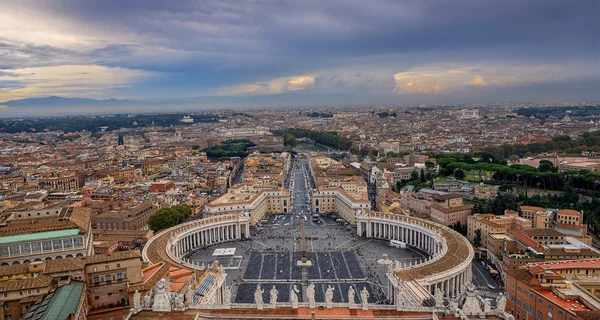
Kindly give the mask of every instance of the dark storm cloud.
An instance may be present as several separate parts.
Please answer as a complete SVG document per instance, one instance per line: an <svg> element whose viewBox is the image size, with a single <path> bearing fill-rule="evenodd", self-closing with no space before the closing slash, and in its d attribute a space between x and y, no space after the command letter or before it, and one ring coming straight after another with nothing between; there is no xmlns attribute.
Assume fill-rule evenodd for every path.
<svg viewBox="0 0 600 320"><path fill-rule="evenodd" d="M263 83L277 78L301 75L316 75L313 86L305 91L320 92L329 90L333 92L394 90L393 74L424 65L446 63L469 65L523 65L547 64L558 65L580 61L590 69L598 67L599 45L598 37L600 4L594 0L562 1L547 0L463 1L388 1L384 0L270 1L171 1L143 0L119 1L46 0L35 2L21 2L16 4L68 23L74 32L82 32L100 42L88 50L40 45L0 39L0 63L8 68L20 68L35 65L92 64L162 72L163 77L138 87L138 94L143 96L163 91L187 95L193 90L210 89L252 83ZM352 68L351 72L334 71Z"/></svg>

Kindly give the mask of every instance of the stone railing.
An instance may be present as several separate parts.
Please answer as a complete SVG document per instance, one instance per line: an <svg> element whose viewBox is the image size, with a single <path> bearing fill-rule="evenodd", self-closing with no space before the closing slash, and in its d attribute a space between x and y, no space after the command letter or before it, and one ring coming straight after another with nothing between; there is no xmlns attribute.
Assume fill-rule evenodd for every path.
<svg viewBox="0 0 600 320"><path fill-rule="evenodd" d="M448 246L446 240L441 234L440 229L447 227L429 222L425 222L426 220L418 219L420 218L409 217L373 211L364 211L356 218L366 217L378 220L382 222L401 225L410 229L415 230L421 233L424 233L433 238L439 243L441 243L441 251L435 255L431 255L431 258L415 265L405 265L399 270L421 267L437 262L440 259L448 252Z"/></svg>
<svg viewBox="0 0 600 320"><path fill-rule="evenodd" d="M197 269L198 267L192 264L180 260L179 257L175 256L172 251L173 241L178 241L182 234L187 231L196 230L204 226L209 226L225 222L229 222L236 221L249 223L249 218L244 216L244 214L240 213L231 214L218 215L187 222L162 230L151 238L145 245L142 251L142 257L145 262L155 263L159 261L151 261L148 255L148 248L159 239L163 237L169 236L165 250L169 258L183 265Z"/></svg>

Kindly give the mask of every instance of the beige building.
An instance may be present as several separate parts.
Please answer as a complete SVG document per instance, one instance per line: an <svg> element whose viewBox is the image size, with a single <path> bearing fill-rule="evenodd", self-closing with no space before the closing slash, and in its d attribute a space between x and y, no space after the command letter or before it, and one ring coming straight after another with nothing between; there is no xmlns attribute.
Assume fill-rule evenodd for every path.
<svg viewBox="0 0 600 320"><path fill-rule="evenodd" d="M88 297L91 310L105 308L111 308L128 305L130 300L128 290L129 284L142 281L141 254L137 249L132 251L127 251L115 252L111 254L100 254L82 258L82 260L85 265L84 269L86 280Z"/></svg>
<svg viewBox="0 0 600 320"><path fill-rule="evenodd" d="M563 224L579 226L583 223L583 212L575 211L577 210L566 209L562 209L558 211L557 216L557 224Z"/></svg>
<svg viewBox="0 0 600 320"><path fill-rule="evenodd" d="M517 229L531 228L533 223L529 220L521 217L518 217L516 212L507 210L507 214L503 215L485 214L476 214L468 217L467 230L467 239L472 242L473 242L476 235L476 230L480 230L481 242L481 246L488 249L492 243L487 242L491 240L487 235L494 234L499 234L506 233L510 230Z"/></svg>
<svg viewBox="0 0 600 320"><path fill-rule="evenodd" d="M291 198L287 189L258 189L252 186L243 185L238 187L229 189L227 193L211 202L204 207L204 215L210 215L237 212L247 212L251 217L251 224L253 225L260 222L264 218L265 214L286 214L291 212Z"/></svg>

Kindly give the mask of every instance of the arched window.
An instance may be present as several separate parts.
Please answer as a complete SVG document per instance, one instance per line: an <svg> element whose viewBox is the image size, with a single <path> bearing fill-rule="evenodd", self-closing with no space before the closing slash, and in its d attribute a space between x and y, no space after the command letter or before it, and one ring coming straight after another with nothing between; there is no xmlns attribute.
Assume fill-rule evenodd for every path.
<svg viewBox="0 0 600 320"><path fill-rule="evenodd" d="M111 280L111 275L110 274L106 274L105 277L105 281L110 282Z"/></svg>
<svg viewBox="0 0 600 320"><path fill-rule="evenodd" d="M93 282L97 284L98 283L100 282L99 278L96 274L93 278Z"/></svg>
<svg viewBox="0 0 600 320"><path fill-rule="evenodd" d="M122 272L117 272L116 274L116 278L117 280L121 280L122 278Z"/></svg>

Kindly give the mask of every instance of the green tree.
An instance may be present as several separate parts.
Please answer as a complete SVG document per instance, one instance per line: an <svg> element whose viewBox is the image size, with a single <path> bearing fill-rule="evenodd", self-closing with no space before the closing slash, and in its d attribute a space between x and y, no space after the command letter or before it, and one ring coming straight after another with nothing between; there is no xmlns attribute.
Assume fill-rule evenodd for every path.
<svg viewBox="0 0 600 320"><path fill-rule="evenodd" d="M413 171L411 174L411 181L415 181L419 179L419 173L417 171Z"/></svg>
<svg viewBox="0 0 600 320"><path fill-rule="evenodd" d="M429 170L433 169L435 165L434 163L430 161L426 161L425 163L425 167Z"/></svg>
<svg viewBox="0 0 600 320"><path fill-rule="evenodd" d="M475 234L473 240L474 246L477 247L481 244L481 231L480 229L476 229L474 232Z"/></svg>
<svg viewBox="0 0 600 320"><path fill-rule="evenodd" d="M540 172L556 172L554 166L552 162L547 160L540 160L539 164L538 169Z"/></svg>
<svg viewBox="0 0 600 320"><path fill-rule="evenodd" d="M425 175L424 169L421 169L420 174L420 178L421 182L425 183L427 181Z"/></svg>
<svg viewBox="0 0 600 320"><path fill-rule="evenodd" d="M148 222L149 228L155 232L165 229L169 228L176 225L184 222L191 216L192 212L191 208L186 205L178 205L168 208L160 209L149 217Z"/></svg>
<svg viewBox="0 0 600 320"><path fill-rule="evenodd" d="M284 145L294 147L297 145L296 137L291 133L283 133Z"/></svg>

